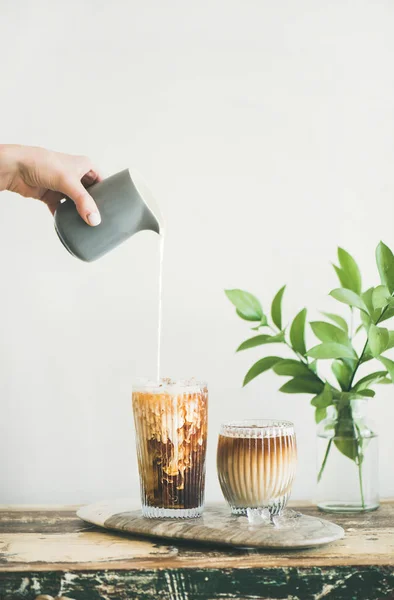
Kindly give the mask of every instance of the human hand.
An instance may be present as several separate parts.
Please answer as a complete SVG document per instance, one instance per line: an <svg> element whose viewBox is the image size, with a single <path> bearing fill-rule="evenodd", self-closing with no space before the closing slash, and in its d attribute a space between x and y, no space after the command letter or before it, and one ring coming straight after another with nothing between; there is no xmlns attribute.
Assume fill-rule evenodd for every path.
<svg viewBox="0 0 394 600"><path fill-rule="evenodd" d="M95 202L86 189L103 178L88 157L70 155L56 152L37 147L13 145L0 145L0 190L7 190L15 192L25 197L31 197L44 201L53 215L61 200L66 196L74 201L78 212L84 221L91 226L99 225L101 218Z"/></svg>

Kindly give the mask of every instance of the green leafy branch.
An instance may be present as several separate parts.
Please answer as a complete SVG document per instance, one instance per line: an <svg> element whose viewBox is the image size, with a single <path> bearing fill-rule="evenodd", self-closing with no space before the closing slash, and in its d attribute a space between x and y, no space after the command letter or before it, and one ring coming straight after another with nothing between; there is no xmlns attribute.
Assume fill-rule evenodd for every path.
<svg viewBox="0 0 394 600"><path fill-rule="evenodd" d="M362 292L362 280L359 268L353 257L344 249L338 248L338 265L333 265L341 286L331 291L330 296L337 301L350 307L348 320L336 313L321 313L327 320L310 321L309 326L319 343L307 349L306 338L307 311L304 307L295 317L289 326L283 324L282 302L286 286L280 287L271 304L270 316L265 313L259 300L251 293L238 289L226 290L226 295L235 307L237 314L241 319L256 323L252 330L258 333L249 338L238 347L237 352L274 343L293 351L294 357L266 356L257 361L248 371L243 382L244 386L266 371L273 370L277 375L291 377L279 390L285 393L300 393L313 395L311 403L315 410L315 419L317 423L326 418L328 406L334 406L337 412L336 439L335 444L339 450L361 467L363 456L361 438L352 415L351 399L372 398L375 394L373 387L377 384L394 382L394 361L383 354L394 347L394 333L380 324L394 317L394 257L392 251L381 241L376 250L376 261L381 283ZM378 360L384 367L356 380L361 365L371 360ZM318 375L318 365L320 360L330 360L335 383ZM365 339L361 352L357 352L354 342L360 331L364 329ZM354 320L358 317L360 322L353 331ZM331 443L321 470L323 473Z"/></svg>

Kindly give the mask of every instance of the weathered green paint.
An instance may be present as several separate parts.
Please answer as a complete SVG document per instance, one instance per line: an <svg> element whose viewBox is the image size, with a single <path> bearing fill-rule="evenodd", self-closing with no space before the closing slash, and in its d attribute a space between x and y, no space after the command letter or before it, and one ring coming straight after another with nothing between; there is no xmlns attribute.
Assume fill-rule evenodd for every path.
<svg viewBox="0 0 394 600"><path fill-rule="evenodd" d="M264 599L277 600L281 599L302 600L371 600L387 598L394 598L394 567L368 567L296 568L238 569L183 569L112 571L100 571L0 573L0 600L34 600L38 594L65 595L76 600L214 600L247 599L260 600Z"/></svg>

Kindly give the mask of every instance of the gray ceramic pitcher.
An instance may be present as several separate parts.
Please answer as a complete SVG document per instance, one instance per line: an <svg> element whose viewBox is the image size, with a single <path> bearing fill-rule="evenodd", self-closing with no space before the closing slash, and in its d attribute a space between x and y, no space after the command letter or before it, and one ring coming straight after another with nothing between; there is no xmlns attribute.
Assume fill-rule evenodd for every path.
<svg viewBox="0 0 394 600"><path fill-rule="evenodd" d="M94 227L87 225L79 215L72 200L67 199L58 206L55 215L55 227L58 235L63 244L72 255L84 261L90 262L95 260L107 253L137 232L144 230L151 230L157 233L161 233L163 228L163 220L158 209L157 205L142 179L136 172L126 169L90 187L89 192L97 204L101 217L101 223Z"/></svg>

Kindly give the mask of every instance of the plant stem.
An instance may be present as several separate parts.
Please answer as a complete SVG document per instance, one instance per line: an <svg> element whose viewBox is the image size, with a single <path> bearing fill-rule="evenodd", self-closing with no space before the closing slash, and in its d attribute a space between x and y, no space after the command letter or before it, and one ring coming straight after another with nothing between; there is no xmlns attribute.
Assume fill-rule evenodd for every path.
<svg viewBox="0 0 394 600"><path fill-rule="evenodd" d="M323 472L325 468L328 457L333 439L334 438L330 438L329 443L328 441L327 447L324 458L322 464L322 465L318 474L318 482L320 482Z"/></svg>
<svg viewBox="0 0 394 600"><path fill-rule="evenodd" d="M347 391L350 391L357 371L360 365L368 344L368 338L367 338L362 351L357 361L354 369L351 376L348 387Z"/></svg>
<svg viewBox="0 0 394 600"><path fill-rule="evenodd" d="M359 482L360 488L361 499L362 507L365 511L365 502L363 488L362 466L362 462L358 461Z"/></svg>
<svg viewBox="0 0 394 600"><path fill-rule="evenodd" d="M354 314L353 307L350 307L350 330L349 332L350 336L349 336L351 341L353 338L353 332L354 322L353 324L354 318Z"/></svg>
<svg viewBox="0 0 394 600"><path fill-rule="evenodd" d="M347 392L348 391L350 391L357 371L361 363L367 347L368 343L368 335L362 351L357 361L357 362L350 379ZM388 304L383 310L381 314L377 320L374 324L377 325L381 320L388 308Z"/></svg>
<svg viewBox="0 0 394 600"><path fill-rule="evenodd" d="M297 356L297 358L306 366L307 366L310 371L323 383L324 383L320 378L310 367L308 361L304 356L299 353L290 345L284 337L283 343ZM269 329L275 334L282 333L282 331L278 329L279 330L275 330L271 325L269 325Z"/></svg>
<svg viewBox="0 0 394 600"><path fill-rule="evenodd" d="M360 448L362 451L362 438L360 429L354 421L355 430L356 429L358 434L357 443L357 455L358 467L359 481L361 498L362 508L365 509L365 503L363 487L363 480L362 469L363 457L362 452L360 456Z"/></svg>

